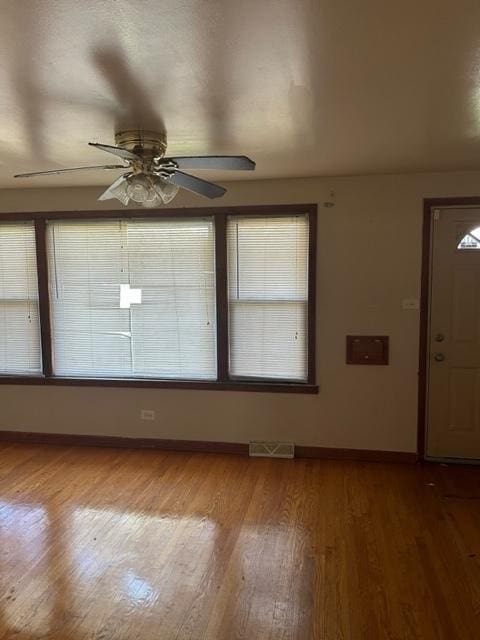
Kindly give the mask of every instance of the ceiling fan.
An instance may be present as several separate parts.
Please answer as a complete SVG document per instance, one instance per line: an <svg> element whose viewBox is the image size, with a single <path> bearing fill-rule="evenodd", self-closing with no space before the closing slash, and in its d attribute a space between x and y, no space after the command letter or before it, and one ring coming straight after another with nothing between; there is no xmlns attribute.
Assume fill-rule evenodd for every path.
<svg viewBox="0 0 480 640"><path fill-rule="evenodd" d="M59 174L70 172L100 169L106 170L127 169L125 173L116 180L99 196L98 200L117 199L126 206L131 201L138 203L145 207L150 208L169 203L177 194L180 187L209 198L221 197L227 190L223 187L184 172L183 169L226 170L255 170L255 162L245 156L190 156L166 157L167 142L165 134L151 131L128 130L115 134L116 146L93 143L88 144L123 159L124 164L114 164L71 168L19 174L13 177L20 178Z"/></svg>

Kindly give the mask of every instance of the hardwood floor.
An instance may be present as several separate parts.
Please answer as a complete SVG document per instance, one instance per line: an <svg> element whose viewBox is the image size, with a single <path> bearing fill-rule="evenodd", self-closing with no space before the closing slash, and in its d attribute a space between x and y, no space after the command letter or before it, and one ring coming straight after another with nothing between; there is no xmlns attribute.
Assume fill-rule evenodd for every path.
<svg viewBox="0 0 480 640"><path fill-rule="evenodd" d="M7 640L235 640L311 640L472 640L480 638L480 468L300 460L267 460L228 455L175 453L157 451L0 444L0 638Z"/></svg>

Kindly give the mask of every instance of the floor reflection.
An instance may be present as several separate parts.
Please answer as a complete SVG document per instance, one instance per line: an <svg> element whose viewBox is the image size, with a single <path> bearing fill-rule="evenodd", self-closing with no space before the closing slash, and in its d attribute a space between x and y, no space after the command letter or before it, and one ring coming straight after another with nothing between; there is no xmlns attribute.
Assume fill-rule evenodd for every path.
<svg viewBox="0 0 480 640"><path fill-rule="evenodd" d="M23 639L68 637L78 640L117 629L115 638L123 638L118 629L124 621L139 627L160 623L170 616L180 616L178 608L185 598L194 598L212 560L217 534L217 524L207 517L128 513L108 508L80 507L72 508L48 502L44 506L4 501L0 503L1 592L0 637L4 629L9 629L5 637ZM8 580L10 574L16 578L11 585Z"/></svg>
<svg viewBox="0 0 480 640"><path fill-rule="evenodd" d="M123 588L124 592L134 604L141 606L151 603L155 598L157 593L155 588L146 580L131 570L130 570L123 576Z"/></svg>
<svg viewBox="0 0 480 640"><path fill-rule="evenodd" d="M307 538L292 516L298 489L279 471L284 468L238 457L66 448L19 448L0 460L0 640L192 640L232 638L232 629L248 639L256 629L259 639L270 638L270 631L290 625L300 612L307 609L311 576L303 558ZM15 479L6 477L17 464Z"/></svg>
<svg viewBox="0 0 480 640"><path fill-rule="evenodd" d="M8 627L12 635L20 633L26 625L35 635L44 636L49 633L52 610L52 605L49 595L51 584L49 572L49 561L46 542L49 534L50 521L47 509L43 506L15 501L0 500L0 570L1 574L0 591L2 598L2 610L0 620L3 620L3 626ZM9 580L10 573L14 579Z"/></svg>
<svg viewBox="0 0 480 640"><path fill-rule="evenodd" d="M208 518L195 516L171 516L124 513L110 509L99 509L84 507L75 510L68 519L69 525L67 535L69 541L71 568L75 575L76 597L81 600L90 592L94 583L98 584L104 595L107 590L117 603L127 608L130 616L132 607L140 609L154 604L172 607L179 587L184 597L188 591L195 592L198 581L210 562L216 537L216 524ZM80 609L83 603L77 602Z"/></svg>

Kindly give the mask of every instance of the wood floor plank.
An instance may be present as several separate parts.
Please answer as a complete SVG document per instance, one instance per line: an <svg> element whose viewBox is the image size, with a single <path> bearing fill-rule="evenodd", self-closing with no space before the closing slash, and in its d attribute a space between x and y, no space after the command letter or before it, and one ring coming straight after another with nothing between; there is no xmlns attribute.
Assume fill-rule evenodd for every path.
<svg viewBox="0 0 480 640"><path fill-rule="evenodd" d="M230 455L0 443L0 640L318 640L476 640L480 623L480 472L479 468L365 463L345 461L252 459Z"/></svg>

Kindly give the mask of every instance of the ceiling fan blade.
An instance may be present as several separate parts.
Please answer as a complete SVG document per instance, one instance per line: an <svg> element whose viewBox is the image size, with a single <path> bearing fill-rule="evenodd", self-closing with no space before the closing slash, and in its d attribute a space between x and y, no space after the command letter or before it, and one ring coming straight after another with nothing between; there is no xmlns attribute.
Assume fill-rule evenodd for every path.
<svg viewBox="0 0 480 640"><path fill-rule="evenodd" d="M216 184L204 180L181 171L175 171L169 178L169 180L178 186L193 192L213 199L222 196L226 191L226 189Z"/></svg>
<svg viewBox="0 0 480 640"><path fill-rule="evenodd" d="M47 175L53 175L77 171L105 169L109 170L114 169L126 169L125 165L100 165L98 166L90 166L60 169L26 173L21 174L17 174L13 177L20 178L31 177Z"/></svg>
<svg viewBox="0 0 480 640"><path fill-rule="evenodd" d="M125 176L123 174L109 186L97 199L101 201L115 198L119 197L113 191L122 184L125 180Z"/></svg>
<svg viewBox="0 0 480 640"><path fill-rule="evenodd" d="M164 159L174 161L180 169L235 170L255 170L256 163L246 156L183 156L181 157L174 157Z"/></svg>
<svg viewBox="0 0 480 640"><path fill-rule="evenodd" d="M106 145L97 143L93 143L89 142L88 144L100 150L113 154L126 160L137 160L141 157L132 152L122 148L109 145Z"/></svg>

